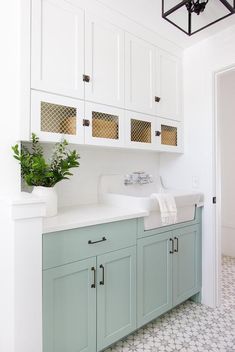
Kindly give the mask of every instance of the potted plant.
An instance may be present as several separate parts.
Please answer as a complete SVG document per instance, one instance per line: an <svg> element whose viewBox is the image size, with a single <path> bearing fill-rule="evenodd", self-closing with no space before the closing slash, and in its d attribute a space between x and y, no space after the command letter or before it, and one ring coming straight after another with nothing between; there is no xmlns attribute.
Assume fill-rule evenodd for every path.
<svg viewBox="0 0 235 352"><path fill-rule="evenodd" d="M21 166L21 175L26 184L34 187L32 192L33 194L41 197L46 203L46 216L53 216L57 214L57 194L54 186L59 182L66 179L73 175L70 171L71 168L79 167L78 159L80 158L76 150L71 150L67 149L68 143L66 140L56 143L53 149L51 157L47 162L45 158L43 149L39 141L39 139L33 132L32 137L32 146L30 149L23 145L20 151L18 144L12 147L14 159L18 160Z"/></svg>

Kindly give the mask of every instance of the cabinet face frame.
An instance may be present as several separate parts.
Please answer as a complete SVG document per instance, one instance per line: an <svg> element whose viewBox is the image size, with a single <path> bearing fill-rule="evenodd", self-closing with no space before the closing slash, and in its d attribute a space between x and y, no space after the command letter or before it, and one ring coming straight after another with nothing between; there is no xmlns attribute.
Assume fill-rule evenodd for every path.
<svg viewBox="0 0 235 352"><path fill-rule="evenodd" d="M154 115L156 111L155 92L155 47L151 44L128 33L125 33L125 107L128 109L148 114ZM148 57L143 58L145 66L145 68L141 62L141 51ZM134 55L134 46L138 52L139 48L139 55ZM134 96L134 88L138 87L138 91L136 92L136 96ZM146 101L144 102L142 98L146 94ZM133 81L136 77L137 82ZM140 75L141 72L142 78Z"/></svg>
<svg viewBox="0 0 235 352"><path fill-rule="evenodd" d="M86 103L85 106L85 115L87 120L89 120L89 126L84 127L85 129L85 143L91 145L95 145L123 147L124 145L124 123L125 113L123 109L120 109L103 105L90 103ZM116 117L117 117L118 121L118 139L109 138L95 137L93 135L93 112L95 112Z"/></svg>
<svg viewBox="0 0 235 352"><path fill-rule="evenodd" d="M167 119L163 119L158 117L156 120L156 131L157 131L161 132L160 136L157 136L156 139L157 147L159 151L171 152L175 152L182 153L183 151L184 146L183 139L183 127L182 123L172 120ZM172 145L162 144L162 126L172 127L177 129L177 146Z"/></svg>
<svg viewBox="0 0 235 352"><path fill-rule="evenodd" d="M65 138L68 142L78 144L84 144L84 129L83 125L84 109L84 102L70 98L63 97L51 94L39 92L32 90L31 93L31 133L36 133L39 138L43 141L54 142L60 142L62 138ZM41 102L49 103L58 105L71 107L76 109L76 134L74 135L60 133L56 133L44 131L41 130Z"/></svg>
<svg viewBox="0 0 235 352"><path fill-rule="evenodd" d="M156 96L160 97L160 101L156 105L156 114L161 117L167 119L179 121L182 121L182 64L180 59L159 48L156 48ZM163 87L167 87L167 91L171 91L172 97L176 100L172 103L172 99L168 99L166 95L164 95ZM168 66L164 67L164 66L168 61ZM173 70L170 72L168 71Z"/></svg>
<svg viewBox="0 0 235 352"><path fill-rule="evenodd" d="M144 114L131 111L126 111L125 122L125 145L128 147L139 149L154 150L158 150L156 149L157 145L157 141L155 135L156 119L158 118L147 115ZM151 124L151 132L150 130L151 141L150 143L131 141L131 132L132 134L131 127L131 120L136 120L141 122L145 122Z"/></svg>
<svg viewBox="0 0 235 352"><path fill-rule="evenodd" d="M77 98L84 99L84 84L83 80L84 68L84 52L85 48L84 37L84 17L85 11L74 4L61 0L32 0L32 27L31 31L32 35L31 64L31 88ZM58 35L62 37L63 42L67 45L67 50L61 51L60 48L61 43L58 40ZM52 76L47 77L47 73L44 71L47 64L49 69L54 72ZM48 35L45 36L43 25L47 26ZM56 10L58 11L57 23L55 22ZM47 8L48 12L44 13L46 5L52 8ZM60 74L65 70L69 71L64 73L64 77ZM60 21L59 17L63 18L64 22ZM62 33L56 33L57 28ZM72 59L69 56L68 52L71 53ZM68 80L68 72L71 79ZM69 41L73 44L69 46ZM54 81L57 76L57 82ZM49 61L54 58L53 62ZM45 14L45 20L43 17ZM67 33L67 39L65 36Z"/></svg>
<svg viewBox="0 0 235 352"><path fill-rule="evenodd" d="M124 107L124 61L125 63L124 50L125 46L124 41L124 31L115 25L110 23L104 19L90 12L86 12L85 23L85 73L90 76L90 82L85 83L85 100L97 103L106 104L119 107ZM111 37L106 40L104 38L101 44L97 45L96 40L99 30L104 32ZM110 72L114 76L111 83ZM105 59L101 58L105 55Z"/></svg>

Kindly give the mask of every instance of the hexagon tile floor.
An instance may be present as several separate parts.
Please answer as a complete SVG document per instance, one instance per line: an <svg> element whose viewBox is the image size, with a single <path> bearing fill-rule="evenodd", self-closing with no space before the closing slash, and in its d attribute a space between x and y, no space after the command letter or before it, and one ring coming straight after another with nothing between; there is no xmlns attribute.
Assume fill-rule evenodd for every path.
<svg viewBox="0 0 235 352"><path fill-rule="evenodd" d="M214 309L189 301L182 304L163 316L150 323L136 332L109 348L104 352L142 352L146 351L151 352L219 352L235 352L235 258L227 257L223 257L222 264L222 305L218 308Z"/></svg>

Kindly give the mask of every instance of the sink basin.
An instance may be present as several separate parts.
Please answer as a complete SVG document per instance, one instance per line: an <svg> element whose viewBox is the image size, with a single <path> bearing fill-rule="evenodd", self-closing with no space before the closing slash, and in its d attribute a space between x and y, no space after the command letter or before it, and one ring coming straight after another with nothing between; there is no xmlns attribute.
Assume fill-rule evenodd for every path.
<svg viewBox="0 0 235 352"><path fill-rule="evenodd" d="M102 187L102 191L100 195L101 201L108 204L120 207L146 211L150 214L144 218L145 230L162 227L161 215L158 201L149 197L153 193L158 193L162 192L160 184L154 183L143 185L135 185L125 186L123 183L123 178L113 176L113 178L103 181ZM179 190L168 189L163 191L173 194L176 203L177 211L177 223L193 220L195 216L195 206L202 201L202 194L198 192Z"/></svg>

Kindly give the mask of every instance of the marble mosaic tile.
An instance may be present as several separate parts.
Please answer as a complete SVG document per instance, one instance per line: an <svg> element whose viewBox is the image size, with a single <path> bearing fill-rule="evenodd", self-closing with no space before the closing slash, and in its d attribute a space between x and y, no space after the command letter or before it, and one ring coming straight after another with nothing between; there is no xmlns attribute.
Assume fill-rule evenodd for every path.
<svg viewBox="0 0 235 352"><path fill-rule="evenodd" d="M223 257L222 262L222 289L221 306L215 309L189 301L187 301L159 318L143 327L133 334L122 340L106 350L105 352L177 352L235 352L235 258L227 257Z"/></svg>

